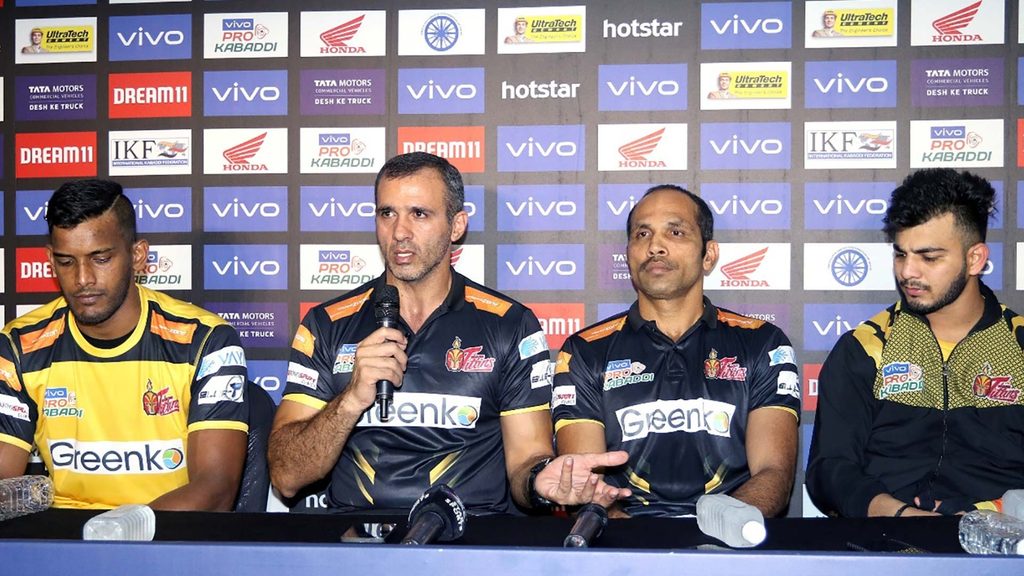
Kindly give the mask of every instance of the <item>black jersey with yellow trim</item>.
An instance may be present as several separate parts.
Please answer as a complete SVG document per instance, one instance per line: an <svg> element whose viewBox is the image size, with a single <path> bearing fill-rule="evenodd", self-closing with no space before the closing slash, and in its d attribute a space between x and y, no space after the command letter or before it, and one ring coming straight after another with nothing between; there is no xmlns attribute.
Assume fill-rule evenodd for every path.
<svg viewBox="0 0 1024 576"><path fill-rule="evenodd" d="M112 348L96 347L83 336L63 297L57 299L7 324L0 339L0 441L28 450L34 442L56 483L56 506L99 508L149 501L188 482L187 434L193 430L218 429L248 431L248 400L245 396L246 362L236 331L219 316L161 293L138 286L142 308L139 321L125 340Z"/></svg>
<svg viewBox="0 0 1024 576"><path fill-rule="evenodd" d="M584 420L604 426L607 449L628 451L629 463L604 477L611 484L632 489L633 495L621 504L632 515L682 515L694 513L696 500L704 493L730 493L749 479L745 442L748 413L759 408L779 408L799 417L800 397L796 360L788 338L774 325L717 308L705 297L703 317L676 343L639 315L638 305L574 334L564 344L555 369L552 404L556 430Z"/></svg>
<svg viewBox="0 0 1024 576"><path fill-rule="evenodd" d="M406 333L408 362L401 387L395 391L390 420L381 422L373 405L361 416L332 472L328 496L329 506L347 511L372 508L408 508L428 487L445 482L458 493L468 508L474 513L506 513L514 511L508 486L500 417L549 408L551 363L546 339L534 314L520 303L453 272L452 286L445 300L414 334L402 320L399 327ZM385 284L384 276L311 309L298 328L292 349L284 399L320 409L346 389L353 373L356 345L378 327L374 313L373 293Z"/></svg>

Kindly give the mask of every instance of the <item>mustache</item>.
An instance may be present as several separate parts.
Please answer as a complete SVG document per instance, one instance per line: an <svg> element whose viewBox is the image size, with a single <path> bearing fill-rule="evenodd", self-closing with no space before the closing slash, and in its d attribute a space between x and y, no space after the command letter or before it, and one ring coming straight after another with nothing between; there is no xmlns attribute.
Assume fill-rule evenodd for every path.
<svg viewBox="0 0 1024 576"><path fill-rule="evenodd" d="M903 281L898 284L903 288L907 288L923 290L928 290L930 286L917 282Z"/></svg>
<svg viewBox="0 0 1024 576"><path fill-rule="evenodd" d="M647 269L650 265L654 263L658 263L663 265L670 269L675 269L676 267L669 262L663 258L659 256L653 256L648 258L641 264L640 269L643 270Z"/></svg>

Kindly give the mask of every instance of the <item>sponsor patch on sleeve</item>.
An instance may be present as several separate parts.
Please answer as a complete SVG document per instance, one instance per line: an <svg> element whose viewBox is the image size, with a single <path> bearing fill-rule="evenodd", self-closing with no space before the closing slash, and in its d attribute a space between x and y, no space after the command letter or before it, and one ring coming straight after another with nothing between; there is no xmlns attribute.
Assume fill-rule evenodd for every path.
<svg viewBox="0 0 1024 576"><path fill-rule="evenodd" d="M564 351L560 351L557 357L555 367L554 374L569 373L569 365L572 355Z"/></svg>
<svg viewBox="0 0 1024 576"><path fill-rule="evenodd" d="M534 389L551 385L552 381L554 367L554 363L549 360L542 360L532 365L530 378L531 388Z"/></svg>
<svg viewBox="0 0 1024 576"><path fill-rule="evenodd" d="M15 397L7 395L0 395L0 414L4 415L28 422L30 422L29 409L28 405L20 401Z"/></svg>
<svg viewBox="0 0 1024 576"><path fill-rule="evenodd" d="M293 362L289 362L287 376L287 382L292 383L315 390L317 389L318 375L317 371Z"/></svg>
<svg viewBox="0 0 1024 576"><path fill-rule="evenodd" d="M527 359L540 353L548 351L547 339L543 331L538 331L522 339L519 343L518 347L520 359Z"/></svg>
<svg viewBox="0 0 1024 576"><path fill-rule="evenodd" d="M576 406L576 387L572 385L562 386L554 387L552 391L552 408L560 406Z"/></svg>
<svg viewBox="0 0 1024 576"><path fill-rule="evenodd" d="M796 359L794 349L792 346L780 346L768 352L770 362L770 366L774 366L787 363L796 365Z"/></svg>
<svg viewBox="0 0 1024 576"><path fill-rule="evenodd" d="M203 387L198 396L197 401L199 405L214 404L220 402L234 402L239 403L243 402L245 382L244 378L240 375L219 375L211 378Z"/></svg>
<svg viewBox="0 0 1024 576"><path fill-rule="evenodd" d="M229 346L210 353L203 357L196 378L198 380L215 373L219 371L226 366L231 366L246 367L246 361L244 352L242 348L238 346Z"/></svg>
<svg viewBox="0 0 1024 576"><path fill-rule="evenodd" d="M796 372L785 370L779 373L777 383L777 394L782 395L788 395L798 399L800 398L799 378Z"/></svg>
<svg viewBox="0 0 1024 576"><path fill-rule="evenodd" d="M303 325L300 324L293 339L292 348L298 351L308 357L312 359L315 338L309 330Z"/></svg>

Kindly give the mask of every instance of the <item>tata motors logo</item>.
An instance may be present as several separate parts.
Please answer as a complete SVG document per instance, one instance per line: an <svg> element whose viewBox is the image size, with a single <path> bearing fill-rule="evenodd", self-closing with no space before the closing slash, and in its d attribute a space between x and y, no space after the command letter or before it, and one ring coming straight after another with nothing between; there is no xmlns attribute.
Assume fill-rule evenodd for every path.
<svg viewBox="0 0 1024 576"><path fill-rule="evenodd" d="M204 215L204 231L211 232L286 232L288 219L287 186L248 186L246 187L208 187L203 189Z"/></svg>
<svg viewBox="0 0 1024 576"><path fill-rule="evenodd" d="M300 128L300 153L302 173L376 173L385 160L385 127L374 127L372 128Z"/></svg>
<svg viewBox="0 0 1024 576"><path fill-rule="evenodd" d="M243 348L247 349L251 347L274 348L280 349L287 346L293 336L292 327L287 313L288 305L282 302L207 302L204 307L217 314L232 325L237 331ZM253 363L249 360L250 376L254 373ZM286 370L282 369L278 374L284 375Z"/></svg>
<svg viewBox="0 0 1024 576"><path fill-rule="evenodd" d="M117 118L189 117L192 113L192 79L191 72L158 72L154 73L109 74L109 118Z"/></svg>
<svg viewBox="0 0 1024 576"><path fill-rule="evenodd" d="M912 121L910 130L911 140L911 159L910 166L914 168L935 167L1003 167L1003 119L998 119L978 120Z"/></svg>
<svg viewBox="0 0 1024 576"><path fill-rule="evenodd" d="M808 122L804 124L805 169L875 168L896 168L896 121L872 121L870 122Z"/></svg>
<svg viewBox="0 0 1024 576"><path fill-rule="evenodd" d="M700 189L700 195L706 202L714 215L716 229L767 229L790 230L791 196L790 185L786 183L766 183L703 184Z"/></svg>
<svg viewBox="0 0 1024 576"><path fill-rule="evenodd" d="M535 126L499 126L497 142L498 146L498 172L573 171L585 170L585 127L581 125L537 125Z"/></svg>
<svg viewBox="0 0 1024 576"><path fill-rule="evenodd" d="M792 5L788 2L744 2L742 3L723 3L717 4L705 3L701 5L701 50L728 49L791 49Z"/></svg>
<svg viewBox="0 0 1024 576"><path fill-rule="evenodd" d="M271 58L288 56L288 12L258 13L204 14L204 57L208 59L231 58Z"/></svg>
<svg viewBox="0 0 1024 576"><path fill-rule="evenodd" d="M742 123L706 123L701 125L701 169L745 169L789 169L791 162L791 128L788 122L746 122Z"/></svg>
<svg viewBox="0 0 1024 576"><path fill-rule="evenodd" d="M288 79L286 70L255 70L253 71L206 71L203 76L204 88L204 116L277 116L286 115L288 110Z"/></svg>
<svg viewBox="0 0 1024 576"><path fill-rule="evenodd" d="M322 11L302 12L300 16L301 30L301 57L325 57L386 56L386 10L366 10L364 11Z"/></svg>
<svg viewBox="0 0 1024 576"><path fill-rule="evenodd" d="M160 290L192 290L192 247L188 245L151 245L143 268L135 277L135 281L141 285Z"/></svg>
<svg viewBox="0 0 1024 576"><path fill-rule="evenodd" d="M402 154L410 152L428 152L445 158L463 173L478 173L484 171L485 158L484 135L486 129L482 126L451 126L405 127L399 126L397 134L397 153Z"/></svg>
<svg viewBox="0 0 1024 576"><path fill-rule="evenodd" d="M598 167L600 171L658 170L686 170L687 158L687 124L624 124L620 125L598 125Z"/></svg>
<svg viewBox="0 0 1024 576"><path fill-rule="evenodd" d="M302 115L363 115L384 114L386 108L385 71L381 69L331 69L327 70L302 70L300 80L300 111Z"/></svg>
<svg viewBox="0 0 1024 576"><path fill-rule="evenodd" d="M860 243L852 244L830 243L805 243L804 250L803 286L805 290L849 291L853 290L890 291L895 289L891 266L892 246L887 243Z"/></svg>
<svg viewBox="0 0 1024 576"><path fill-rule="evenodd" d="M873 60L869 61L831 61L807 62L805 69L805 105L809 108L895 108L897 103L897 64L895 60Z"/></svg>
<svg viewBox="0 0 1024 576"><path fill-rule="evenodd" d="M207 245L204 249L204 289L225 289L236 290L241 285L253 289L288 289L287 245Z"/></svg>
<svg viewBox="0 0 1024 576"><path fill-rule="evenodd" d="M97 21L95 17L77 18L17 19L15 23L14 41L11 52L14 52L15 64L37 64L83 62L96 62L96 39Z"/></svg>
<svg viewBox="0 0 1024 576"><path fill-rule="evenodd" d="M485 8L449 10L441 12L434 10L400 10L398 14L398 55L403 56L464 55L485 54L485 32L486 28Z"/></svg>
<svg viewBox="0 0 1024 576"><path fill-rule="evenodd" d="M19 133L15 135L16 178L53 178L76 177L93 177L97 175L96 156L96 132L57 132L53 133Z"/></svg>
<svg viewBox="0 0 1024 576"><path fill-rule="evenodd" d="M191 130L141 130L139 131L111 131L108 136L109 170L111 176L128 175L173 175L192 174L192 141Z"/></svg>
<svg viewBox="0 0 1024 576"><path fill-rule="evenodd" d="M1005 3L997 0L913 0L911 4L911 46L942 45L1002 44L1004 40L1004 31Z"/></svg>
<svg viewBox="0 0 1024 576"><path fill-rule="evenodd" d="M585 250L583 244L498 244L497 249L497 281L499 290L583 290L585 281Z"/></svg>
<svg viewBox="0 0 1024 576"><path fill-rule="evenodd" d="M657 110L687 110L687 66L684 62L678 64L647 64L599 65L598 78L598 109L602 111Z"/></svg>
<svg viewBox="0 0 1024 576"><path fill-rule="evenodd" d="M731 437L731 422L735 409L734 405L722 402L698 398L698 399L661 400L622 408L616 411L616 419L622 435L622 442L644 439L651 434L658 434L682 432L687 433L704 433L714 436Z"/></svg>
<svg viewBox="0 0 1024 576"><path fill-rule="evenodd" d="M287 172L287 128L257 129L204 129L204 173L211 174L254 173L273 173L278 174Z"/></svg>
<svg viewBox="0 0 1024 576"><path fill-rule="evenodd" d="M718 265L704 280L704 290L790 290L791 246L787 243L721 243Z"/></svg>
<svg viewBox="0 0 1024 576"><path fill-rule="evenodd" d="M914 106L933 107L951 107L998 106L1004 102L1004 58L978 58L972 59L938 60L913 60L912 65L912 87L911 98Z"/></svg>
<svg viewBox="0 0 1024 576"><path fill-rule="evenodd" d="M188 14L162 14L146 16L111 16L108 21L109 25L109 61L143 61L192 59L192 17Z"/></svg>
<svg viewBox="0 0 1024 576"><path fill-rule="evenodd" d="M66 75L64 76L16 76L15 81L15 119L20 121L51 120L96 119L96 75Z"/></svg>
<svg viewBox="0 0 1024 576"><path fill-rule="evenodd" d="M485 104L484 91L484 68L427 68L421 69L403 68L398 70L398 114L432 114L483 113Z"/></svg>
<svg viewBox="0 0 1024 576"><path fill-rule="evenodd" d="M585 189L584 185L564 184L566 185L501 185L497 186L498 220L497 227L499 231L537 231L548 230L555 231L584 230L584 211Z"/></svg>
<svg viewBox="0 0 1024 576"><path fill-rule="evenodd" d="M375 245L300 245L300 288L304 290L326 290L343 291L357 287L379 276L385 270L379 248Z"/></svg>
<svg viewBox="0 0 1024 576"><path fill-rule="evenodd" d="M395 392L387 420L380 420L376 410L366 410L357 423L356 427L415 427L445 429L474 429L481 416L481 399L477 397L439 394Z"/></svg>
<svg viewBox="0 0 1024 576"><path fill-rule="evenodd" d="M186 467L185 456L181 440L158 440L137 442L85 442L72 439L49 439L47 443L54 471L66 471L81 474L119 475L126 474L167 474Z"/></svg>

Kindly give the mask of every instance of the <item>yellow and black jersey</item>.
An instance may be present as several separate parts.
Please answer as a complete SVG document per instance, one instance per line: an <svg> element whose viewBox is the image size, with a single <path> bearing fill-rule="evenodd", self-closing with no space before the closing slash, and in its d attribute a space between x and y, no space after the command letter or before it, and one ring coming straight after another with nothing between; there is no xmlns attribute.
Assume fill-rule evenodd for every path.
<svg viewBox="0 0 1024 576"><path fill-rule="evenodd" d="M621 503L628 514L676 516L695 513L696 500L705 493L730 493L750 478L745 445L748 413L759 408L782 409L799 419L800 391L794 350L786 336L774 325L717 308L705 297L703 317L676 343L657 329L656 323L642 319L636 303L628 310L574 334L566 341L557 359L552 392L552 407L556 431L579 422L594 422L604 427L607 449L628 451L630 460L620 471L604 476L608 484L631 488L632 496Z"/></svg>
<svg viewBox="0 0 1024 576"><path fill-rule="evenodd" d="M82 335L63 297L7 324L0 339L0 441L29 450L34 442L56 485L55 507L108 508L125 503L145 503L188 483L187 437L190 431L206 429L247 430L246 359L235 330L218 316L190 304L139 286L142 310L138 324L126 340L110 350L94 346Z"/></svg>
<svg viewBox="0 0 1024 576"><path fill-rule="evenodd" d="M505 513L513 511L507 479L500 417L521 412L549 410L551 361L545 336L534 314L528 308L453 271L452 286L445 300L414 335L402 320L399 328L406 333L408 362L401 387L395 391L390 419L382 423L375 404L363 414L348 439L332 473L328 493L329 506L347 511L371 508L408 508L427 488L442 482L453 488L470 510L479 513ZM386 284L383 276L348 293L311 309L298 328L293 344L284 399L320 409L345 389L353 374L356 345L378 327L374 312L374 293Z"/></svg>

